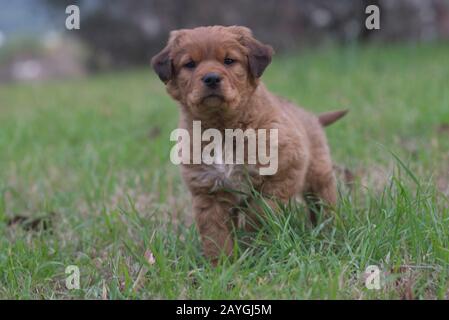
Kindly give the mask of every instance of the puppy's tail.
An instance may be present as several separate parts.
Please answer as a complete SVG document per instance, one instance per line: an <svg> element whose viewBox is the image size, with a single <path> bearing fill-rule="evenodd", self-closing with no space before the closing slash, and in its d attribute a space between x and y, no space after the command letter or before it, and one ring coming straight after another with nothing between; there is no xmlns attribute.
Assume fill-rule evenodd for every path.
<svg viewBox="0 0 449 320"><path fill-rule="evenodd" d="M328 126L332 124L347 114L349 110L346 109L342 110L334 111L322 113L317 116L321 125L324 127Z"/></svg>

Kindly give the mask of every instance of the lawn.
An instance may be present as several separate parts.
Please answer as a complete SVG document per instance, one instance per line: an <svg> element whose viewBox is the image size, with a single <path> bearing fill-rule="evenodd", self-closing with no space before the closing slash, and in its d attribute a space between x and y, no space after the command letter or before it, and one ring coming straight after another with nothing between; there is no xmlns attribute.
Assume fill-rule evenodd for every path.
<svg viewBox="0 0 449 320"><path fill-rule="evenodd" d="M347 117L326 129L339 181L340 203L334 215L313 228L300 207L292 205L280 212L266 212L270 217L258 234L247 236L238 231L234 257L214 268L202 257L198 234L192 221L189 198L176 166L170 163L170 132L176 128L178 112L161 83L149 68L126 72L97 75L88 78L29 85L20 84L0 86L0 298L17 299L106 299L278 299L365 299L384 298L449 299L449 59L449 45L436 44L416 46L358 47L315 49L295 55L277 55L263 78L269 89L315 112L344 108L351 109ZM376 264L382 272L381 290L371 290L365 287L365 268ZM80 289L67 290L65 268L75 264L80 270Z"/></svg>

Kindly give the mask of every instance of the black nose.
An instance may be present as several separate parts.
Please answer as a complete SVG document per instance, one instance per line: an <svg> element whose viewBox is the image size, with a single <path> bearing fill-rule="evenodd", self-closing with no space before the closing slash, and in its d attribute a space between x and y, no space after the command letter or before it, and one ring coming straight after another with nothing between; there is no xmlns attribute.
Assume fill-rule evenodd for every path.
<svg viewBox="0 0 449 320"><path fill-rule="evenodd" d="M221 79L220 75L219 75L215 73L207 73L202 79L202 80L204 83L206 85L211 88L214 88L220 83Z"/></svg>

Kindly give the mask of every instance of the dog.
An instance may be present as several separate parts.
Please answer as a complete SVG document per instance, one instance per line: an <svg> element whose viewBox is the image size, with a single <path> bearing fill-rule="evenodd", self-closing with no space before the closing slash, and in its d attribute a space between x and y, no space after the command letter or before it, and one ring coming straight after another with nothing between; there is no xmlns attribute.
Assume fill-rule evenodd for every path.
<svg viewBox="0 0 449 320"><path fill-rule="evenodd" d="M240 26L210 26L171 31L166 47L151 59L151 65L161 80L165 83L168 94L178 102L180 110L179 126L192 134L192 121L200 121L203 129L214 128L224 132L225 128L240 129L278 129L278 171L272 175L259 175L254 169L263 166L258 162L254 166L232 165L182 164L181 174L191 194L195 219L202 241L204 254L216 265L221 253L230 256L233 250L232 230L236 223L236 209L242 202L242 196L219 186L232 186L238 188L247 179L273 209L278 210L278 202L286 203L291 199L301 197L310 206L323 206L329 210L337 204L336 183L329 149L323 127L332 123L346 114L345 110L327 113L317 116L302 109L285 99L270 93L260 79L272 59L274 52L271 46L262 43L254 38L250 29ZM256 201L245 198L247 205L246 216L251 219L262 210Z"/></svg>

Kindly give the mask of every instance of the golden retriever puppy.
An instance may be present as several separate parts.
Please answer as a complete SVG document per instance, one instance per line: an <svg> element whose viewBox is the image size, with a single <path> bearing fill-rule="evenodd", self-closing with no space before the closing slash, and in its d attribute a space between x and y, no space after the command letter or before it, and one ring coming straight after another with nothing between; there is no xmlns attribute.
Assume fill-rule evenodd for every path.
<svg viewBox="0 0 449 320"><path fill-rule="evenodd" d="M178 102L180 110L179 127L193 136L195 123L201 122L201 130L214 129L225 135L229 129L257 132L264 129L278 134L262 136L263 143L269 145L270 153L275 152L277 162L271 174L261 174L261 169L269 167L258 158L250 165L248 156L244 155L244 163L215 162L211 163L182 163L182 176L191 193L195 218L202 239L204 254L215 263L222 252L229 256L232 252L233 244L231 233L235 219L235 209L244 201L249 204L247 212L248 218L258 210L257 205L250 197L246 198L248 183L267 199L267 203L276 208L276 201L287 202L292 198L307 197L312 205L322 204L331 207L337 203L336 186L330 154L323 126L332 123L344 115L346 111L338 111L316 116L269 92L260 78L272 59L273 49L255 39L248 28L237 26L213 26L172 31L166 47L152 59L152 67L164 83L170 96ZM204 151L209 141L201 141L196 151ZM245 150L249 150L250 133L243 140ZM195 141L190 141L189 151L195 152ZM214 150L214 157L223 155ZM230 188L240 192L229 192ZM262 147L258 143L256 151Z"/></svg>

